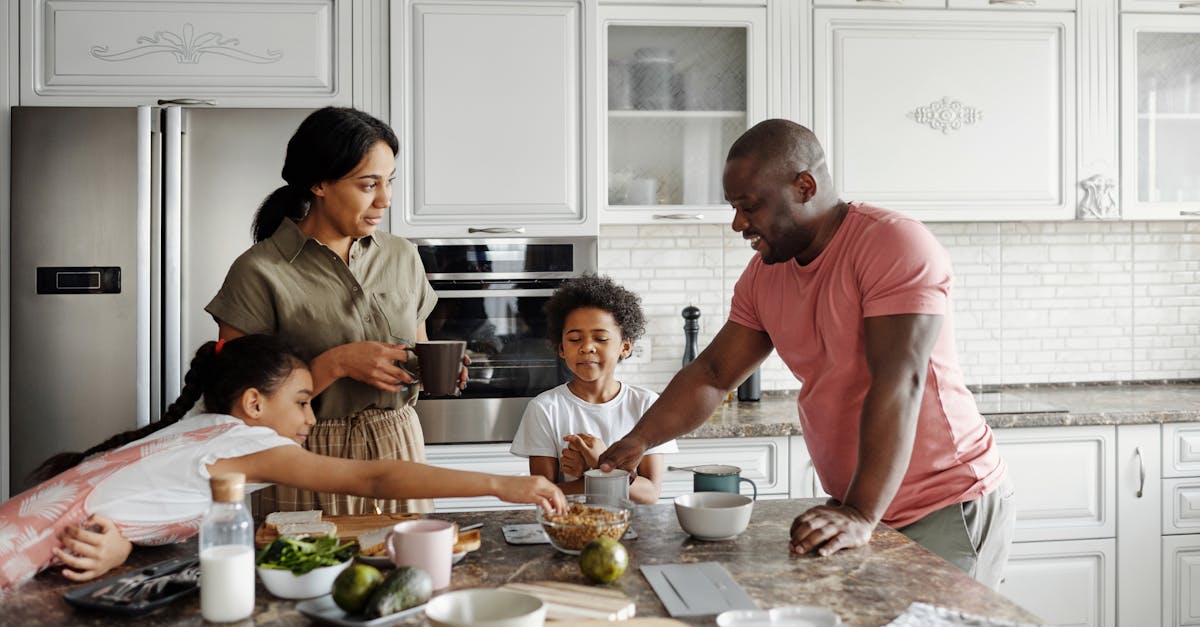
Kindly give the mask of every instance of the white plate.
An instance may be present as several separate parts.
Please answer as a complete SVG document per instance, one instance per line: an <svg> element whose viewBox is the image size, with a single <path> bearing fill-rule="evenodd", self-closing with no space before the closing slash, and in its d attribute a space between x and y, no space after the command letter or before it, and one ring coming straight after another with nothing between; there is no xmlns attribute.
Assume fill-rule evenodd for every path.
<svg viewBox="0 0 1200 627"><path fill-rule="evenodd" d="M843 624L839 616L826 608L811 606L786 606L767 610L732 610L723 612L716 617L716 622L719 627L761 626L828 627L835 627Z"/></svg>
<svg viewBox="0 0 1200 627"><path fill-rule="evenodd" d="M389 557L385 555L381 556L369 556L361 554L355 557L359 562L380 568L393 568L394 566ZM456 564L462 561L468 551L454 553L452 556L452 564Z"/></svg>
<svg viewBox="0 0 1200 627"><path fill-rule="evenodd" d="M319 623L350 627L380 627L402 621L424 611L425 604L396 613L373 619L368 619L361 615L352 615L339 608L333 600L331 595L326 595L300 602L295 607L303 615Z"/></svg>

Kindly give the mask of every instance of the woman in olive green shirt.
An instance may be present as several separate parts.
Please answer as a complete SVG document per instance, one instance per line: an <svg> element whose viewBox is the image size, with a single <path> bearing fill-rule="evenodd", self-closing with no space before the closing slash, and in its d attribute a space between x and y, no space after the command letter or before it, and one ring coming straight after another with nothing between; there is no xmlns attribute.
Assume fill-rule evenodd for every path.
<svg viewBox="0 0 1200 627"><path fill-rule="evenodd" d="M287 184L273 192L258 210L254 223L255 244L232 264L222 287L205 309L218 321L221 339L254 333L279 334L310 362L316 396L314 403L318 420L305 445L315 453L353 459L399 459L424 462L423 436L414 407L418 390L410 373L397 364L408 360L407 345L426 338L424 322L437 301L413 244L402 238L377 230L390 204L398 140L386 123L355 109L327 107L306 117L289 142L282 174ZM329 515L431 510L428 500L378 501L345 495L318 494L279 487L259 501L265 511L321 509ZM466 368L460 374L460 387L466 383Z"/></svg>

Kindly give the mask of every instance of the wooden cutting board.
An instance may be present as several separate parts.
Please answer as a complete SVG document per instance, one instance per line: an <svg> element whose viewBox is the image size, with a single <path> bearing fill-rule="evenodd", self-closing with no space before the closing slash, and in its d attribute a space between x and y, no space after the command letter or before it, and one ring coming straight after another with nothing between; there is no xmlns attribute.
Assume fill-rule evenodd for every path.
<svg viewBox="0 0 1200 627"><path fill-rule="evenodd" d="M621 591L609 588L560 582L543 581L539 582L515 583L506 584L499 588L535 595L547 605L547 620L569 620L574 624L586 619L605 621L625 620L633 617L636 611L635 603Z"/></svg>
<svg viewBox="0 0 1200 627"><path fill-rule="evenodd" d="M337 536L342 541L354 541L359 534L378 528L395 524L402 521L422 518L420 514L408 513L386 513L384 514L323 516L321 520L332 522L337 526ZM255 539L256 547L261 548L278 538L278 534L264 524L256 530Z"/></svg>

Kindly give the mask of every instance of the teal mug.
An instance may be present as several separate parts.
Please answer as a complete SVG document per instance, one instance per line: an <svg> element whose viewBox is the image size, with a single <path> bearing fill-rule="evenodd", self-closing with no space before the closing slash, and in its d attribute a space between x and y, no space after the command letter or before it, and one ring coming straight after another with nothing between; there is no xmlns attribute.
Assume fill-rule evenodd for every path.
<svg viewBox="0 0 1200 627"><path fill-rule="evenodd" d="M757 487L752 480L740 476L741 469L735 466L727 465L704 465L692 467L694 492L716 492L739 493L739 484L744 481L752 486L754 500L757 500Z"/></svg>

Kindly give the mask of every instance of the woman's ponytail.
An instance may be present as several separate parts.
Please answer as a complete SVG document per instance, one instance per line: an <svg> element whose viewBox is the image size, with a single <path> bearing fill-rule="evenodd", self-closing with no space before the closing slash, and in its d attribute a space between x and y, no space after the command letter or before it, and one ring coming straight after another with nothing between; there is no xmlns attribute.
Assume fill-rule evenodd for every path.
<svg viewBox="0 0 1200 627"><path fill-rule="evenodd" d="M285 218L289 218L297 221L303 218L307 213L310 201L306 194L301 193L294 187L290 185L285 185L278 188L267 197L258 208L253 222L252 233L255 242L260 242L271 237Z"/></svg>

